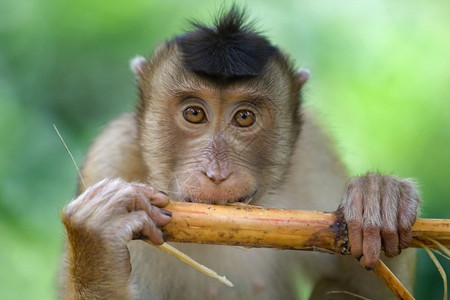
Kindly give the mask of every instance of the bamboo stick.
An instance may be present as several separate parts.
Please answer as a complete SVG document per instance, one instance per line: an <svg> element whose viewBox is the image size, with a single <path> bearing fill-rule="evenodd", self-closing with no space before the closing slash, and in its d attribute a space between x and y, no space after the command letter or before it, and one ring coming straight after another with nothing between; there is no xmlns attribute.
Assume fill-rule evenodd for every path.
<svg viewBox="0 0 450 300"><path fill-rule="evenodd" d="M235 245L249 247L262 247L283 249L312 250L345 255L349 254L347 230L345 223L337 213L329 213L300 210L285 210L246 205L230 205L226 206L179 202L172 201L165 209L172 211L172 221L161 229L165 234L167 241L206 244ZM426 238L432 238L450 249L450 220L436 219L418 219L413 227L414 239L410 246L415 247L420 247L416 240L432 248L437 246Z"/></svg>
<svg viewBox="0 0 450 300"><path fill-rule="evenodd" d="M399 280L385 264L381 260L380 259L375 267L374 267L373 271L382 281L392 292L398 299L407 300L412 300L415 298L411 294L403 285Z"/></svg>

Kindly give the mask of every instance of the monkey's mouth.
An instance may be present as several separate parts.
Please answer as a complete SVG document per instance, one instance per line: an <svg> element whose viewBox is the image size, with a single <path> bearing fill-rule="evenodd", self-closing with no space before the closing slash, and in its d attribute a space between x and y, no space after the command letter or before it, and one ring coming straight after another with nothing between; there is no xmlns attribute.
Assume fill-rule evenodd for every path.
<svg viewBox="0 0 450 300"><path fill-rule="evenodd" d="M257 192L257 188L251 192L245 195L235 198L228 198L230 199L215 197L204 197L206 198L200 197L190 196L186 196L182 198L181 202L185 202L200 203L210 204L225 205L229 203L238 203L249 204L253 199Z"/></svg>

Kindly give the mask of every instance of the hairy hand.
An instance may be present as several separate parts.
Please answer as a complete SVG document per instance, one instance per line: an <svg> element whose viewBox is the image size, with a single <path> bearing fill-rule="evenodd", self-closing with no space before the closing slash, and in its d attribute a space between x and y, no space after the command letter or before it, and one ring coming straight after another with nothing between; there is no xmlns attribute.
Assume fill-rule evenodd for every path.
<svg viewBox="0 0 450 300"><path fill-rule="evenodd" d="M171 218L171 213L161 208L169 203L169 198L163 193L151 187L142 184L126 182L120 179L105 179L89 188L74 200L63 210L62 217L67 232L69 249L71 254L71 262L74 266L81 265L87 260L89 264L98 268L104 267L106 269L116 268L117 274L129 275L131 268L127 244L131 239L148 238L153 244L160 244L164 243L162 231L158 228L168 223ZM82 268L73 267L74 272ZM79 274L84 277L89 274Z"/></svg>
<svg viewBox="0 0 450 300"><path fill-rule="evenodd" d="M348 185L347 190L341 203L339 209L343 214L348 225L350 248L352 255L359 259L361 264L367 268L373 268L379 259L381 247L383 248L386 256L393 257L399 254L401 250L409 246L412 238L412 226L416 220L420 197L415 185L410 179L401 179L390 176L383 176L374 173L370 173L365 176L353 178Z"/></svg>

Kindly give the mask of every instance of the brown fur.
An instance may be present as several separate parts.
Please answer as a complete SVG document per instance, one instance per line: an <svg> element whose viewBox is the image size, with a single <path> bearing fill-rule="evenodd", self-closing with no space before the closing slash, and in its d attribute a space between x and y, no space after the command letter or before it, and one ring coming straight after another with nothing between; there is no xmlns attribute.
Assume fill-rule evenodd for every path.
<svg viewBox="0 0 450 300"><path fill-rule="evenodd" d="M406 242L419 200L413 184L408 181L372 174L352 180L347 189L345 172L311 113L299 107L299 92L306 79L295 74L284 55L278 55L269 62L262 76L225 85L207 80L182 67L176 45L169 42L158 49L151 60L136 59L133 67L137 73L141 99L136 114L125 114L110 124L99 136L88 153L81 173L89 189L79 188L80 195L63 211L62 217L67 233L67 247L62 272L62 295L67 298L76 298L199 299L290 299L309 294L316 299L326 298L329 290L344 290L373 298L392 299L390 293L373 274L362 269L353 258L311 253L203 245L175 245L193 258L227 276L237 286L229 288L201 274L158 249L136 240L144 236L156 243L163 242L159 227L170 221L170 215L162 209L169 199L158 190L167 190L173 199L223 204L240 200L244 197L253 204L294 209L334 210L339 206L340 195L344 195L340 208L349 222L352 253L361 259L362 265L371 267L378 258L381 242L391 257L398 254L399 245L392 236L399 230L400 240ZM413 286L414 252L406 251L402 255L387 262L409 289ZM257 118L256 125L244 129L234 127L228 123L236 109L229 109L238 105L254 110ZM203 105L208 119L207 124L190 124L183 119L182 109L190 105ZM220 182L211 178L222 178ZM194 97L202 100L188 100Z"/></svg>

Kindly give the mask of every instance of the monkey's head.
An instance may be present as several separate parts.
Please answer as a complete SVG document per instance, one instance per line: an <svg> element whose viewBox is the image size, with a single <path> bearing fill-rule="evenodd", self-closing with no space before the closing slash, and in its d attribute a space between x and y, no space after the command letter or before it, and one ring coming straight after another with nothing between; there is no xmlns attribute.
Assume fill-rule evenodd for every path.
<svg viewBox="0 0 450 300"><path fill-rule="evenodd" d="M168 189L173 200L221 204L254 200L278 188L287 170L294 145L298 137L301 123L300 104L300 90L309 75L305 72L295 72L287 56L269 42L265 37L254 31L245 19L244 13L233 6L230 11L220 17L212 28L194 23L194 29L167 42L157 48L152 58L147 60L139 57L132 61L132 67L137 75L140 94L140 102L138 112L139 134L143 158L148 169L149 183L162 189Z"/></svg>

